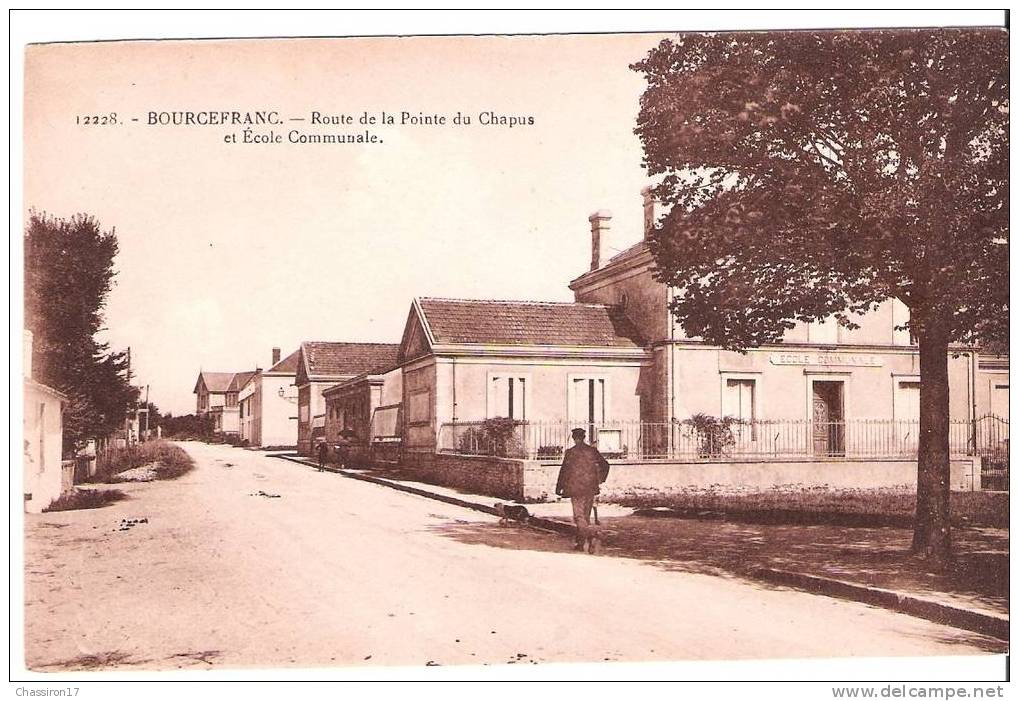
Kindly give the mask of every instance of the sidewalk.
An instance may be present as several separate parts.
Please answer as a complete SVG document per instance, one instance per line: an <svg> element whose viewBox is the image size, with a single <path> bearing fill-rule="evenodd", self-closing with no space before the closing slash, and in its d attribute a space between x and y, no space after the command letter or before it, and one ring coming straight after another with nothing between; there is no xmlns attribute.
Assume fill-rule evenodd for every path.
<svg viewBox="0 0 1019 701"><path fill-rule="evenodd" d="M930 574L908 556L912 529L897 527L846 527L842 526L751 524L713 518L706 520L635 514L632 509L612 504L599 504L598 512L607 533L603 554L646 560L669 570L748 578L872 604L1005 639L1008 634L1008 529L989 528L958 528L953 531L956 562L950 573ZM376 470L330 470L492 514L498 499L405 479L395 472ZM572 533L570 500L556 502L526 505L534 527L567 535ZM313 462L287 456L290 460L314 466Z"/></svg>

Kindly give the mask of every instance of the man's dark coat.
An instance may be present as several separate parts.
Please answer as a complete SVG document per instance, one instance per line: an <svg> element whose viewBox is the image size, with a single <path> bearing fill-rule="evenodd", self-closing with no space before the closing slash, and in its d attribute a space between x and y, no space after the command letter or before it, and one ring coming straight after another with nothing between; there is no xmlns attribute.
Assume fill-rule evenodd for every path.
<svg viewBox="0 0 1019 701"><path fill-rule="evenodd" d="M609 470L609 464L596 448L585 443L566 449L562 466L558 478L556 489L557 494L570 497L594 495L599 493L599 484L606 480Z"/></svg>

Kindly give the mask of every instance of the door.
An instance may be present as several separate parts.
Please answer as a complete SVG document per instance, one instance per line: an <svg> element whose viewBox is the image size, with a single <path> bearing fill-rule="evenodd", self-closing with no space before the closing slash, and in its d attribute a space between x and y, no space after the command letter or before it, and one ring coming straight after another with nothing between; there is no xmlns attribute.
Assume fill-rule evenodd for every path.
<svg viewBox="0 0 1019 701"><path fill-rule="evenodd" d="M843 391L843 383L836 381L814 381L812 387L812 432L814 455L835 456L844 454Z"/></svg>

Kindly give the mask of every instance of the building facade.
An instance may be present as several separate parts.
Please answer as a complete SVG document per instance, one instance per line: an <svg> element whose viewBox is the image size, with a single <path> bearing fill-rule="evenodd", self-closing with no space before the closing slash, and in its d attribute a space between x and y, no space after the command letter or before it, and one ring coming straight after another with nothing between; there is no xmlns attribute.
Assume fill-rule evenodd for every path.
<svg viewBox="0 0 1019 701"><path fill-rule="evenodd" d="M294 448L297 444L297 390L294 384L299 351L295 351L281 360L280 348L272 348L272 365L266 370L256 370L238 392L240 436L243 445L266 448Z"/></svg>
<svg viewBox="0 0 1019 701"><path fill-rule="evenodd" d="M399 344L376 343L320 342L303 342L298 352L296 375L298 420L297 445L298 453L307 456L312 454L316 441L325 440L326 405L323 393L326 389L364 374L375 374L381 369L395 366Z"/></svg>
<svg viewBox="0 0 1019 701"><path fill-rule="evenodd" d="M591 215L591 263L589 269L569 284L578 302L612 305L639 329L651 358L641 390L641 418L647 422L681 421L694 415L731 416L746 421L773 420L810 421L819 426L843 421L890 420L910 422L918 421L920 377L918 349L907 331L896 329L908 320L908 309L898 301L883 302L876 310L853 319L860 327L852 330L838 325L834 319L813 324L799 323L785 334L782 343L749 350L744 354L727 351L687 335L668 308L676 292L654 278L652 256L645 238L612 258L605 259L604 246L611 222L611 214L602 210ZM949 357L952 420L970 420L993 412L1007 419L1008 357L983 358L975 348L959 347ZM645 237L655 219L654 204L645 190ZM818 452L838 452L838 446L825 446L825 437L818 432Z"/></svg>
<svg viewBox="0 0 1019 701"><path fill-rule="evenodd" d="M63 430L62 413L66 397L58 391L33 379L32 370L33 345L31 332L26 330L23 337L24 442L23 451L24 491L25 512L39 513L60 497L66 486L62 466L63 442Z"/></svg>
<svg viewBox="0 0 1019 701"><path fill-rule="evenodd" d="M446 424L469 424L499 418L522 422L586 426L607 421L639 421L642 412L640 386L651 358L633 325L607 305L580 303L513 302L506 301L418 298L413 303L405 329L399 358L403 373L403 452L409 459L444 449L455 449L456 445L439 445L441 428Z"/></svg>
<svg viewBox="0 0 1019 701"><path fill-rule="evenodd" d="M384 369L377 373L364 373L345 382L333 386L323 391L326 406L325 437L330 444L336 443L342 434L356 443L370 443L373 439L394 437L398 435L387 431L379 434L380 427L372 423L378 409L387 410L399 408L402 398L402 370L398 367Z"/></svg>

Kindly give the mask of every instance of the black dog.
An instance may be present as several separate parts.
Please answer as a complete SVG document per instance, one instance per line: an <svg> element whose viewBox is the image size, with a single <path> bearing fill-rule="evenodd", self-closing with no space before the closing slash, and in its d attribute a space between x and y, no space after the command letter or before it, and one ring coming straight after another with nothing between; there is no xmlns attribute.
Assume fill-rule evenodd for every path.
<svg viewBox="0 0 1019 701"><path fill-rule="evenodd" d="M529 513L525 506L499 503L495 503L495 507L496 511L500 518L499 525L504 526L508 525L511 520L520 522L526 524L529 519Z"/></svg>

